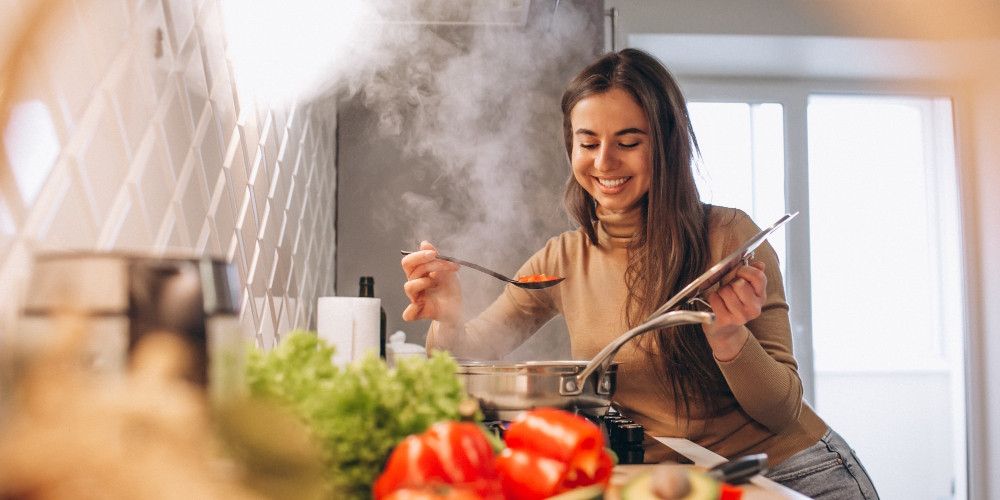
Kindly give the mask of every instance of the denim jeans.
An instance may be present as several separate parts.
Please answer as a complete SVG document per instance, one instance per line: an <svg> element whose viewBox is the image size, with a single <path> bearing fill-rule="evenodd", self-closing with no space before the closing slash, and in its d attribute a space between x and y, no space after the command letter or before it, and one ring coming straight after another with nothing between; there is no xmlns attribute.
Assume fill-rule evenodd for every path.
<svg viewBox="0 0 1000 500"><path fill-rule="evenodd" d="M765 476L770 479L814 499L821 500L851 500L855 499L878 500L878 495L867 472L847 442L832 429L828 429L822 438L815 444L793 455L770 470Z"/></svg>

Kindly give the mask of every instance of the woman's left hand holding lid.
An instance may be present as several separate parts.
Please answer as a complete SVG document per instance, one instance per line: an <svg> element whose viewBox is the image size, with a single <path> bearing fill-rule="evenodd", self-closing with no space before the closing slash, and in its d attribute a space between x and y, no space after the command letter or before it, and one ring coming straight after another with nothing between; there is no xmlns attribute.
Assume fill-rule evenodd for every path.
<svg viewBox="0 0 1000 500"><path fill-rule="evenodd" d="M716 359L723 362L731 360L736 357L749 337L749 330L743 326L748 322L760 316L766 293L767 278L763 271L765 264L759 261L737 268L734 278L707 297L708 302L715 315L715 322L702 326Z"/></svg>

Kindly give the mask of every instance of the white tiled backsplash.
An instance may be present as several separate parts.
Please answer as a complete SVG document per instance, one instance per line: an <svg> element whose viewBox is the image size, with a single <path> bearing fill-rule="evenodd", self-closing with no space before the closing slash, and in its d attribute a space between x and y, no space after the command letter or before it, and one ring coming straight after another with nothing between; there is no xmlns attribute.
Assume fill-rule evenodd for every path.
<svg viewBox="0 0 1000 500"><path fill-rule="evenodd" d="M241 321L246 337L264 349L272 347L284 332L314 325L316 297L334 292L336 150L334 105L328 103L269 107L239 94L225 50L221 0L72 0L52 1L0 0L1 28L21 62L9 58L3 73L15 76L2 118L4 131L0 167L0 298L5 317L15 313L35 250L70 249L124 251L221 257L237 266L243 287ZM17 40L29 40L29 46L16 46Z"/></svg>

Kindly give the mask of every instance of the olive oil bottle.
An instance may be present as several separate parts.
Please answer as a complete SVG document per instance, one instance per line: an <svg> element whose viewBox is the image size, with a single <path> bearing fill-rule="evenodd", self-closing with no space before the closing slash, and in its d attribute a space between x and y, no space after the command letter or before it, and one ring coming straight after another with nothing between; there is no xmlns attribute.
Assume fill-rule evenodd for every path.
<svg viewBox="0 0 1000 500"><path fill-rule="evenodd" d="M386 315L384 307L380 307L380 339L379 343L380 355L382 359L386 359L386 345L387 341L386 332ZM375 298L374 289L374 278L370 276L364 276L360 278L359 297Z"/></svg>

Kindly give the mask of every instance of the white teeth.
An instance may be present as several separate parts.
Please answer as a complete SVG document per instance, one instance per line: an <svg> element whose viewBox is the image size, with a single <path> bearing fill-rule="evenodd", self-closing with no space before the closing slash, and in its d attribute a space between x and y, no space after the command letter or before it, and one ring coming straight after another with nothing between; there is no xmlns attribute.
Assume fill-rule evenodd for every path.
<svg viewBox="0 0 1000 500"><path fill-rule="evenodd" d="M606 187L611 188L619 186L629 180L632 177L620 177L622 178L611 179L597 178L597 180L601 185Z"/></svg>

